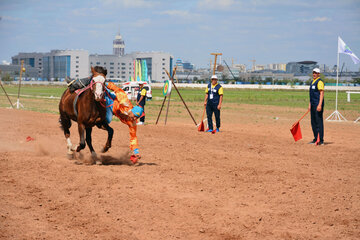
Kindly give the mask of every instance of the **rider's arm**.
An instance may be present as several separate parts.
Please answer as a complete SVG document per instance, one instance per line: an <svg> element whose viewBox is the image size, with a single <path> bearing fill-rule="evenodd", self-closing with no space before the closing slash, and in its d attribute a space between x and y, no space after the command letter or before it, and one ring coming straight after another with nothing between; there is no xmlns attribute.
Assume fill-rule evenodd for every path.
<svg viewBox="0 0 360 240"><path fill-rule="evenodd" d="M112 82L108 82L107 84L107 88L115 92L122 91L124 91L122 89L118 87Z"/></svg>

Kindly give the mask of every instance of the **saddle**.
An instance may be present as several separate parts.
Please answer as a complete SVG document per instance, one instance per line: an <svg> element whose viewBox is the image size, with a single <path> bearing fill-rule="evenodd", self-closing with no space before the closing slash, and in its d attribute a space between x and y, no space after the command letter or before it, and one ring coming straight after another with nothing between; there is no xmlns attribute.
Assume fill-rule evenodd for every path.
<svg viewBox="0 0 360 240"><path fill-rule="evenodd" d="M90 83L92 79L91 77L87 77L89 78L75 79L77 80L66 79L67 85L71 93L75 92L76 90L81 89L87 87Z"/></svg>

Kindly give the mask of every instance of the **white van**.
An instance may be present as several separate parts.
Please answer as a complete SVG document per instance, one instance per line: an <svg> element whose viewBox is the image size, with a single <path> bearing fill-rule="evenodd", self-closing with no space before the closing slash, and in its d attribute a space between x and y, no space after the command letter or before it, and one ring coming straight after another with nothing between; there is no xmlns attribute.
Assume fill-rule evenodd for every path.
<svg viewBox="0 0 360 240"><path fill-rule="evenodd" d="M136 100L139 89L140 89L139 84L140 83L133 81L129 81L131 82L126 82L122 85L122 89L126 92L129 99L130 100ZM144 87L147 91L146 98L147 96L147 100L151 100L152 98L152 92L150 84L149 84L146 82L144 82Z"/></svg>

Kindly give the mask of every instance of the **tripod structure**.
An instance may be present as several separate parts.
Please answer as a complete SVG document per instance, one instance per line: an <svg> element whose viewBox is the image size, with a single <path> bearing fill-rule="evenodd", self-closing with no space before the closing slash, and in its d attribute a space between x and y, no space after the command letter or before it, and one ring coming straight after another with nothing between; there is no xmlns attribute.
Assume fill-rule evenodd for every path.
<svg viewBox="0 0 360 240"><path fill-rule="evenodd" d="M168 112L170 103L171 93L171 86L175 86L174 87L182 101L184 105L192 119L195 125L197 126L196 122L190 111L182 97L173 80L176 73L176 66L173 71L173 75L171 76L169 72L165 69L165 71L167 74L170 80L168 84L169 84L168 86L166 82L164 86L164 92L163 90L164 95L164 99L159 113L156 122L156 126L157 124L159 119L164 105L166 100L167 96L169 96L167 110L165 120L165 124L166 126ZM167 91L170 90L170 92ZM166 88L166 92L165 90Z"/></svg>

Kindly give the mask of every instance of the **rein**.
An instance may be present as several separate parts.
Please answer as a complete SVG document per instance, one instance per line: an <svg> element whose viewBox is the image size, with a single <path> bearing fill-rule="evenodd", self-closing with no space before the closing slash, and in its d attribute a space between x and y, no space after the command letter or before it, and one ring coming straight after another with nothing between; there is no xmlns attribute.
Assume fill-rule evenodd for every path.
<svg viewBox="0 0 360 240"><path fill-rule="evenodd" d="M78 113L76 107L77 102L80 95L88 89L91 89L91 91L93 90L93 86L96 84L101 84L103 86L104 90L109 97L111 98L111 97L107 91L106 92L106 87L104 83L98 82L96 82L92 79L89 85L84 88L76 90L75 93L77 94L74 100L73 104L74 112L76 116L77 117L78 117ZM112 104L108 106L104 105L105 99L103 98L100 102L101 105L106 108L111 106L114 104Z"/></svg>

